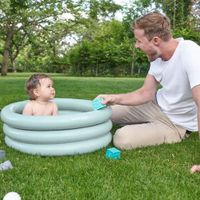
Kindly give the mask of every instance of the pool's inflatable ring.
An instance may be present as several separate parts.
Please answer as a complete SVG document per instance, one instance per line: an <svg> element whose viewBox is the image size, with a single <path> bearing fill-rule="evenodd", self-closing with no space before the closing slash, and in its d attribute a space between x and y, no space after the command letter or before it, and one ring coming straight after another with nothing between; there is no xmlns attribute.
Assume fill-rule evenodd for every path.
<svg viewBox="0 0 200 200"><path fill-rule="evenodd" d="M25 116L21 114L24 106L27 101L23 101L10 104L3 108L1 112L1 119L4 123L3 128L5 135L5 141L8 146L25 153L47 156L51 156L70 155L86 153L94 151L106 146L110 143L112 137L110 131L112 127L112 124L110 120L111 114L111 110L109 107L99 110L93 110L91 100L56 98L55 101L59 109L59 115L55 116Z"/></svg>

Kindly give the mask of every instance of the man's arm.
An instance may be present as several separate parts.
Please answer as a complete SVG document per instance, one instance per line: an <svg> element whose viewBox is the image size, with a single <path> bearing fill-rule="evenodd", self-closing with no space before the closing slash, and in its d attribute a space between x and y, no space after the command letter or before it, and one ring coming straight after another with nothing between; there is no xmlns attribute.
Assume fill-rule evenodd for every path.
<svg viewBox="0 0 200 200"><path fill-rule="evenodd" d="M192 88L192 94L194 99L197 106L197 113L198 119L197 117L198 121L198 126L199 136L200 138L200 85L198 85Z"/></svg>
<svg viewBox="0 0 200 200"><path fill-rule="evenodd" d="M156 80L153 76L148 74L146 78L145 79L143 86L139 89L135 91L129 93L119 94L108 94L98 95L98 98L102 98L105 99L101 102L104 104L108 104L108 105L112 104L129 105L140 105L146 103L155 99L155 97L157 89L158 82Z"/></svg>

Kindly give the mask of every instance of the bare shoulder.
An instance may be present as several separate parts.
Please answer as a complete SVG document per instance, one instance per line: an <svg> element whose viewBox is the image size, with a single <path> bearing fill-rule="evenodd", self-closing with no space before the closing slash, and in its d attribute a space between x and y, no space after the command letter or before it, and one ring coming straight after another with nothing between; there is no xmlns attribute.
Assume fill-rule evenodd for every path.
<svg viewBox="0 0 200 200"><path fill-rule="evenodd" d="M49 105L50 105L54 107L57 107L57 104L55 102L51 101L50 100Z"/></svg>
<svg viewBox="0 0 200 200"><path fill-rule="evenodd" d="M34 104L34 102L30 100L28 101L27 102L24 108L24 109L27 108L32 107Z"/></svg>
<svg viewBox="0 0 200 200"><path fill-rule="evenodd" d="M32 101L28 101L24 107L22 114L25 115L32 115L32 110L34 102Z"/></svg>

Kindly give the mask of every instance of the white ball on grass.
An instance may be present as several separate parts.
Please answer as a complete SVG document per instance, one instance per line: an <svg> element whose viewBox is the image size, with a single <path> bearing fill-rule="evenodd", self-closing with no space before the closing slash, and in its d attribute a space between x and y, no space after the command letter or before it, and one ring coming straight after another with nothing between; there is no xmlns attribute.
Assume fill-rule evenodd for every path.
<svg viewBox="0 0 200 200"><path fill-rule="evenodd" d="M3 200L21 200L21 198L19 194L15 192L11 192L7 193L4 197Z"/></svg>

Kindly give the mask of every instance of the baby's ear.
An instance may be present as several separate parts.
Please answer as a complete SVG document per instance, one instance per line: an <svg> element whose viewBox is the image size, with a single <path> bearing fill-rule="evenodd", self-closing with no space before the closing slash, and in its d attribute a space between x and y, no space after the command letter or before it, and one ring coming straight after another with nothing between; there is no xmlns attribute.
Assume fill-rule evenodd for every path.
<svg viewBox="0 0 200 200"><path fill-rule="evenodd" d="M37 87L36 89L33 89L33 93L35 97L38 97L39 95Z"/></svg>

